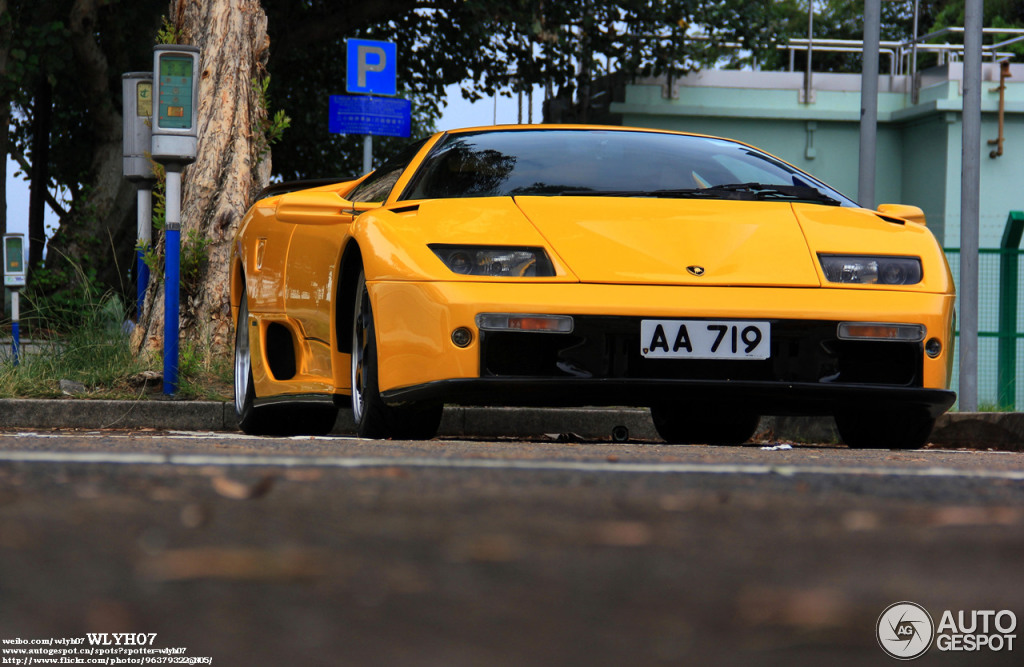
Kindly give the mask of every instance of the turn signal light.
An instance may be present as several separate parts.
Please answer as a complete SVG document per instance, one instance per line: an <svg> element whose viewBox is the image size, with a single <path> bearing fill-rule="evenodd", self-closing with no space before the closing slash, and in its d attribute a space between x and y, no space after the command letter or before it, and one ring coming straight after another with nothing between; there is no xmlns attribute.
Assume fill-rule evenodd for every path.
<svg viewBox="0 0 1024 667"><path fill-rule="evenodd" d="M921 325L901 324L875 323L843 322L838 325L837 335L840 340L885 340L909 342L919 342L924 339L926 331L925 327Z"/></svg>
<svg viewBox="0 0 1024 667"><path fill-rule="evenodd" d="M476 316L476 322L479 329L495 331L527 331L561 333L571 333L573 329L573 321L572 316L493 313L481 313Z"/></svg>

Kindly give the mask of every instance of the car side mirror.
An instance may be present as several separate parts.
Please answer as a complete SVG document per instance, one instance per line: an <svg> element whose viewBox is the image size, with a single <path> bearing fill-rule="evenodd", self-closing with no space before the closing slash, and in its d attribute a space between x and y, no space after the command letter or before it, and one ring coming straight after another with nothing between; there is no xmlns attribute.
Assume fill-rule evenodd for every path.
<svg viewBox="0 0 1024 667"><path fill-rule="evenodd" d="M904 219L910 222L926 226L926 219L923 210L919 207L910 205L896 204L881 204L877 210L879 214Z"/></svg>
<svg viewBox="0 0 1024 667"><path fill-rule="evenodd" d="M344 199L335 191L306 190L281 195L277 205L277 220L299 224L334 224L348 222L354 217L368 210L380 207L381 203L352 202Z"/></svg>

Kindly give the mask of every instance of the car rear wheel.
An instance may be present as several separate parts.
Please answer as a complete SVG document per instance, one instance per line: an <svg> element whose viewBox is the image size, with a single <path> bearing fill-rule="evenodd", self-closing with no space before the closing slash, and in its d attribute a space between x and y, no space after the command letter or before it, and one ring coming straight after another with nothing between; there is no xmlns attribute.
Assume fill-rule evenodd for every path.
<svg viewBox="0 0 1024 667"><path fill-rule="evenodd" d="M741 410L728 410L714 406L700 405L656 405L651 407L651 414L655 428L662 439L671 444L693 444L736 445L745 443L755 434L759 421L759 415Z"/></svg>
<svg viewBox="0 0 1024 667"><path fill-rule="evenodd" d="M287 404L257 407L251 361L250 328L246 293L243 288L236 329L234 351L234 401L239 428L247 434L260 435L321 435L330 432L337 418L338 408L327 404L307 405Z"/></svg>
<svg viewBox="0 0 1024 667"><path fill-rule="evenodd" d="M380 395L378 380L378 356L373 314L364 274L360 273L357 283L353 324L351 367L351 377L353 417L359 437L383 439L429 439L435 436L441 420L443 406L438 404L412 404L400 406L388 406Z"/></svg>
<svg viewBox="0 0 1024 667"><path fill-rule="evenodd" d="M837 413L835 417L837 428L842 439L850 448L865 449L918 449L926 445L936 420L923 410L895 410L891 409L866 409Z"/></svg>

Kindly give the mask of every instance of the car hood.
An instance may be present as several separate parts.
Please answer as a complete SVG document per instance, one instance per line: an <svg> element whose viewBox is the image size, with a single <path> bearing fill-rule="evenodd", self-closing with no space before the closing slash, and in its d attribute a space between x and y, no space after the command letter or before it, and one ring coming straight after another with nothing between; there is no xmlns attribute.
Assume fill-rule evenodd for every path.
<svg viewBox="0 0 1024 667"><path fill-rule="evenodd" d="M628 284L749 285L819 287L819 274L791 204L784 202L713 201L652 198L564 197L516 197L514 201L562 261L582 282Z"/></svg>

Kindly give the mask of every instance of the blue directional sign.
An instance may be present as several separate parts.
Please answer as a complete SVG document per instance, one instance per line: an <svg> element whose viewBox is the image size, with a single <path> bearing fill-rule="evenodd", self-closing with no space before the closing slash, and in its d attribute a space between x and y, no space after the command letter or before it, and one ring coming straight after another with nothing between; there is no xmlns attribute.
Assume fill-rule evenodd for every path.
<svg viewBox="0 0 1024 667"><path fill-rule="evenodd" d="M329 97L329 132L334 133L405 137L411 136L411 101L404 99L357 96L343 96L337 95Z"/></svg>
<svg viewBox="0 0 1024 667"><path fill-rule="evenodd" d="M397 47L395 43L374 40L348 39L346 50L346 92L392 96L397 95Z"/></svg>

